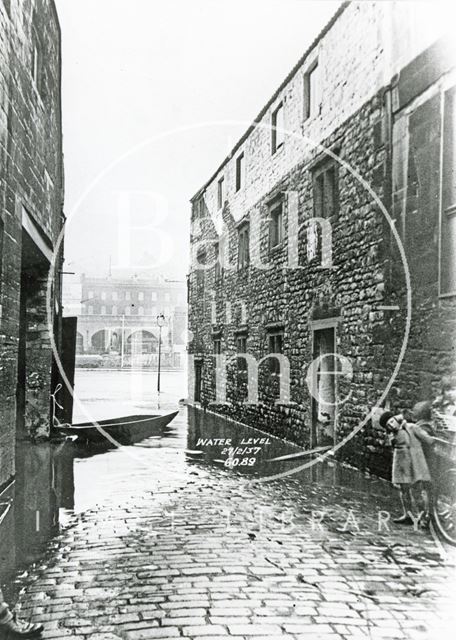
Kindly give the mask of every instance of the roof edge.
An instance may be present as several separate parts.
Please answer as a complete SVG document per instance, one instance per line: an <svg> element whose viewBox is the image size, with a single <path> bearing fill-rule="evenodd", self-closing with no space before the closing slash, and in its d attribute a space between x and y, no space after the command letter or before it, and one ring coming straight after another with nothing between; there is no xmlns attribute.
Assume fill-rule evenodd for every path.
<svg viewBox="0 0 456 640"><path fill-rule="evenodd" d="M304 53L266 103L254 120L216 170L200 189L190 199L191 204L199 197L214 180L225 165L232 159L236 152L253 131L255 127L261 120L269 108L274 102L279 94L296 74L305 61L309 54L328 32L332 27L340 16L351 3L352 0L344 0L331 18L311 43Z"/></svg>

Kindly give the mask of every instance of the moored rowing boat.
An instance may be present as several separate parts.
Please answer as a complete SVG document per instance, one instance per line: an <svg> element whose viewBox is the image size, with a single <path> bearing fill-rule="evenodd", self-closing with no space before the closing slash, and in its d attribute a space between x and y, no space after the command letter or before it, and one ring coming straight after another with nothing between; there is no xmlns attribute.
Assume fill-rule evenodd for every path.
<svg viewBox="0 0 456 640"><path fill-rule="evenodd" d="M160 435L161 431L172 421L178 412L177 411L164 415L134 415L75 424L66 426L62 425L57 429L62 433L71 436L77 436L79 440L96 443L105 442L118 443L123 445L128 444L132 444L150 436L156 435Z"/></svg>

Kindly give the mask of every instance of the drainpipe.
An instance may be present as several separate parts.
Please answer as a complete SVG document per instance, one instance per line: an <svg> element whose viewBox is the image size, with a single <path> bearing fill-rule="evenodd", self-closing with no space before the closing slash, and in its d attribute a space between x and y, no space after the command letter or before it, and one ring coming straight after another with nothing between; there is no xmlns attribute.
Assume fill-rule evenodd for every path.
<svg viewBox="0 0 456 640"><path fill-rule="evenodd" d="M393 187L392 180L393 166L392 162L393 152L393 96L397 83L397 77L395 77L390 86L385 89L383 97L384 119L385 166L385 175L383 199L384 206L389 214L392 215L392 191ZM391 256L394 239L389 224L385 225L385 234L384 241L390 257ZM392 261L388 260L385 274L388 294L391 290L392 280Z"/></svg>

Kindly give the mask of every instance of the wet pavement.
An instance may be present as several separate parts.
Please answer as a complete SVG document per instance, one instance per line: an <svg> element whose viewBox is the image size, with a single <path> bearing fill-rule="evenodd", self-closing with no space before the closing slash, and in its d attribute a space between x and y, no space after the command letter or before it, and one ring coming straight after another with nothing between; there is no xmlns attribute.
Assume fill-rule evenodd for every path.
<svg viewBox="0 0 456 640"><path fill-rule="evenodd" d="M86 449L70 443L22 447L18 454L18 478L11 490L12 505L0 528L1 574L10 577L6 590L23 617L45 623L45 638L88 638L96 640L155 638L286 638L295 639L416 638L429 640L450 637L455 579L455 553L436 542L430 533L391 523L399 507L389 484L326 460L295 474L263 482L265 477L282 473L303 462L272 460L296 452L297 448L252 430L184 408L165 432L129 447ZM109 417L109 405L96 402L97 388L88 383L95 418ZM150 409L153 398L145 400L144 413Z"/></svg>

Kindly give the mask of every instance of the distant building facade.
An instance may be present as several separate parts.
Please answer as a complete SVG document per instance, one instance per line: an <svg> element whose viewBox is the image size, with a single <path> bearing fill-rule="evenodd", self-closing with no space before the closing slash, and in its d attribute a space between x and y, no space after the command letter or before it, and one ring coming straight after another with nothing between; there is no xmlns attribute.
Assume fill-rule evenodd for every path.
<svg viewBox="0 0 456 640"><path fill-rule="evenodd" d="M0 5L0 308L0 487L14 474L14 454L16 437L46 438L49 434L52 420L51 395L57 378L57 371L52 353L50 335L51 331L59 348L61 321L61 288L60 283L62 252L58 250L53 273L51 267L63 221L63 168L62 161L60 28L53 0L1 0ZM48 311L46 301L49 275L52 281Z"/></svg>
<svg viewBox="0 0 456 640"><path fill-rule="evenodd" d="M442 375L455 371L456 309L456 176L455 135L456 80L449 45L425 14L436 10L428 4L376 3L345 3L284 81L224 162L192 199L192 264L189 279L190 401L308 447L340 443L365 421L365 427L345 444L342 455L355 464L382 472L385 468L384 434L373 419L365 420L374 405L403 409L417 401L436 397Z"/></svg>
<svg viewBox="0 0 456 640"><path fill-rule="evenodd" d="M131 358L139 358L144 366L153 366L157 365L159 333L158 316L164 316L162 331L162 353L164 365L178 367L183 366L186 340L186 290L184 282L166 280L160 276L148 278L138 278L92 277L82 276L80 285L73 285L72 302L69 295L65 313L77 315L77 354L107 354L123 356L125 365L131 363Z"/></svg>

